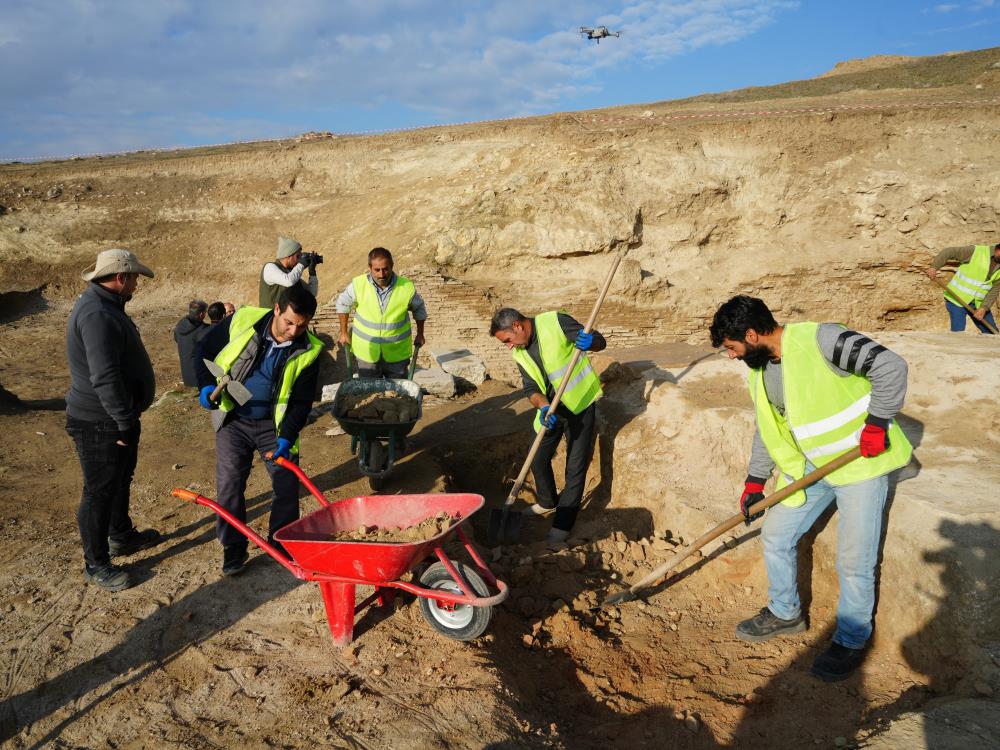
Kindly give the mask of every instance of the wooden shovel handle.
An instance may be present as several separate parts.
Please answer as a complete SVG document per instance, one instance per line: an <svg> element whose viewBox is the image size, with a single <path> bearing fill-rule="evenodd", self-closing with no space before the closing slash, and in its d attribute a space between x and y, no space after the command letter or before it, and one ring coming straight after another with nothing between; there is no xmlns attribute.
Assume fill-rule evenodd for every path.
<svg viewBox="0 0 1000 750"><path fill-rule="evenodd" d="M602 288L595 302L588 320L583 330L589 333L595 324L600 309L608 292L615 273L628 248L627 242L622 244L607 274ZM512 505L519 495L524 483L527 473L547 430L543 427L537 433L526 459L516 480L505 502L506 507ZM573 354L564 375L549 405L548 413L554 414L573 372L583 351L575 348Z"/></svg>
<svg viewBox="0 0 1000 750"><path fill-rule="evenodd" d="M227 383L224 379L223 381L219 383L210 395L209 400L213 402L218 400Z"/></svg>
<svg viewBox="0 0 1000 750"><path fill-rule="evenodd" d="M737 513L700 537L655 569L651 573L619 595L615 595L621 601L633 598L637 591L657 583L671 570L697 550L743 522L745 518L742 513ZM861 456L860 447L856 447L839 456L828 463L752 505L748 510L750 515L761 512L825 477Z"/></svg>

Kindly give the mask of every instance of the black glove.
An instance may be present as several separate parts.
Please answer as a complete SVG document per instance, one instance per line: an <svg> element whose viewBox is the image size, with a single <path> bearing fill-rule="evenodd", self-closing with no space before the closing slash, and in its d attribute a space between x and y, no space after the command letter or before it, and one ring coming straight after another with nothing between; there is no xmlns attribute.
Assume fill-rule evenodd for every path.
<svg viewBox="0 0 1000 750"><path fill-rule="evenodd" d="M313 273L317 264L317 257L315 253L309 252L301 254L300 262Z"/></svg>
<svg viewBox="0 0 1000 750"><path fill-rule="evenodd" d="M765 480L758 477L748 476L745 481L745 487L739 502L740 509L744 516L746 525L748 526L763 515L765 511L761 511L752 515L748 512L751 506L764 499L763 493Z"/></svg>

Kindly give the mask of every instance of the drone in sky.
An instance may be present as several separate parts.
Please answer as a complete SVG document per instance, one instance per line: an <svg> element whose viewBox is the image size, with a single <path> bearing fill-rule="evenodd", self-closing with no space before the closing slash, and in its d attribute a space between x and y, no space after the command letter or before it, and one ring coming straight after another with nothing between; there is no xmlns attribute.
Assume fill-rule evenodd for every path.
<svg viewBox="0 0 1000 750"><path fill-rule="evenodd" d="M620 37L620 31L610 31L607 26L597 26L592 28L590 27L580 26L580 33L586 36L586 40L596 40L599 45L601 39L613 36L617 38Z"/></svg>

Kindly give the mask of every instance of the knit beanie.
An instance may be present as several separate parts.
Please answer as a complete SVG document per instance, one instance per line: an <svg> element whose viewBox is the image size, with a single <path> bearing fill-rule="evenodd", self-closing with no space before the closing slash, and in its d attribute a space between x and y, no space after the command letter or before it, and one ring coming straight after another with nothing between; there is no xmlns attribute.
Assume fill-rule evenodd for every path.
<svg viewBox="0 0 1000 750"><path fill-rule="evenodd" d="M287 237L279 236L278 239L277 253L276 258L280 260L290 256L302 250L301 244L295 240Z"/></svg>

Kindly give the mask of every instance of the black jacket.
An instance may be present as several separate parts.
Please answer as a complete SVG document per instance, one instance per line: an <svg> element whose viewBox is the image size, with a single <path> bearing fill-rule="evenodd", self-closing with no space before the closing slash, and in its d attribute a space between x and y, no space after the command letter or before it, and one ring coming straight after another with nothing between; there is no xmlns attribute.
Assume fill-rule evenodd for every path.
<svg viewBox="0 0 1000 750"><path fill-rule="evenodd" d="M300 374L293 385L286 411L277 437L283 437L294 443L305 425L311 411L318 382L319 364L318 358ZM230 336L230 327L233 316L229 316L211 327L208 333L196 346L195 366L199 388L217 385L216 380L204 365L203 359L213 360L228 343ZM273 320L273 313L268 313L254 325L256 346L256 355L251 366L246 369L243 380L258 366L265 352L260 343L264 337L264 333ZM308 335L304 332L293 341L288 356L309 346ZM282 369L274 373L272 394L276 394L281 380L284 364ZM217 420L216 430L233 417L233 412L227 412L224 419Z"/></svg>
<svg viewBox="0 0 1000 750"><path fill-rule="evenodd" d="M196 386L198 382L194 364L195 348L198 342L207 332L209 328L200 318L188 315L181 319L174 328L173 336L177 345L181 371L184 385L189 386Z"/></svg>
<svg viewBox="0 0 1000 750"><path fill-rule="evenodd" d="M137 327L124 311L124 302L120 296L92 282L74 305L67 326L67 353L71 382L66 398L68 416L85 421L100 421L113 419L121 431L130 429L152 402L155 394L155 375Z"/></svg>

